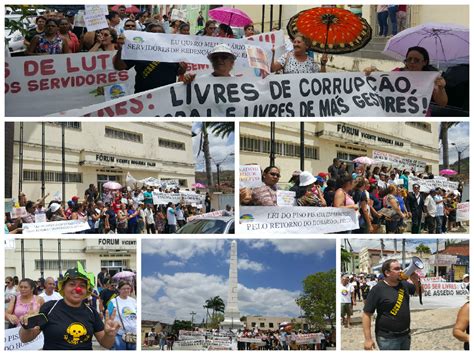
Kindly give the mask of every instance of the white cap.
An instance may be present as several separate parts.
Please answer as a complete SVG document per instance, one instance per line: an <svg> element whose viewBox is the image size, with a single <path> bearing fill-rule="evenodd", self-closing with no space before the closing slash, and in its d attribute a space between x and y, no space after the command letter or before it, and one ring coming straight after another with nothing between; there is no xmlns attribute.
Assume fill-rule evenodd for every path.
<svg viewBox="0 0 474 355"><path fill-rule="evenodd" d="M208 59L212 59L211 58L214 54L223 53L231 54L234 58L235 59L236 59L236 55L234 54L229 46L225 44L219 44L214 47L208 55Z"/></svg>
<svg viewBox="0 0 474 355"><path fill-rule="evenodd" d="M307 186L313 184L315 181L316 183L316 178L311 173L307 171L302 171L299 177L300 182L299 186Z"/></svg>
<svg viewBox="0 0 474 355"><path fill-rule="evenodd" d="M469 275L469 274L464 274L463 279L470 276Z"/></svg>
<svg viewBox="0 0 474 355"><path fill-rule="evenodd" d="M61 208L60 204L56 203L52 203L49 208L50 211L54 213L59 210L60 206Z"/></svg>

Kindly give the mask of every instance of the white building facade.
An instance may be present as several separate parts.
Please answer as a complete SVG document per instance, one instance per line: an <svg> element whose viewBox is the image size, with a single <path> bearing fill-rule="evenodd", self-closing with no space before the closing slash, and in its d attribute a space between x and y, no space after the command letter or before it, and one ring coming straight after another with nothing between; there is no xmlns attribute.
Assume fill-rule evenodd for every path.
<svg viewBox="0 0 474 355"><path fill-rule="evenodd" d="M192 148L192 122L110 122L67 122L64 135L65 145L66 200L77 194L82 199L89 184L95 184L101 191L101 186L108 181L116 181L125 186L127 173L138 179L153 177L163 179L179 180L181 187L190 187L195 181L195 164ZM35 200L41 196L42 146L42 124L38 122L23 122L23 160L22 189L29 199ZM46 122L45 127L45 192L51 195L62 190L62 130L61 123ZM20 142L21 122L16 122L14 126L14 138L12 184L12 197L18 196L20 163Z"/></svg>

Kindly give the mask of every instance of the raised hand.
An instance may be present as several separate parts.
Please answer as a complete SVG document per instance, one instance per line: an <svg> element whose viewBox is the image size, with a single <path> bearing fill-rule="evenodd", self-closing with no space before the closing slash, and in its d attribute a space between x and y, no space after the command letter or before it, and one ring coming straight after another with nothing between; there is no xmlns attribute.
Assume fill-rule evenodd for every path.
<svg viewBox="0 0 474 355"><path fill-rule="evenodd" d="M116 310L115 307L110 317L108 312L107 311L105 315L104 330L105 334L109 336L115 336L120 328L121 328L121 326L119 322L115 321L116 314Z"/></svg>

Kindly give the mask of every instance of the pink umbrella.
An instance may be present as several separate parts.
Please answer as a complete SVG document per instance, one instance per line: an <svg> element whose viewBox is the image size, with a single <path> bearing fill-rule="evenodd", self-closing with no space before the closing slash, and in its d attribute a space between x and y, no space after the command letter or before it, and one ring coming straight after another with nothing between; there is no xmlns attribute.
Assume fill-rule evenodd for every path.
<svg viewBox="0 0 474 355"><path fill-rule="evenodd" d="M122 187L122 185L114 181L109 181L105 183L104 182L103 188L111 190L120 190Z"/></svg>
<svg viewBox="0 0 474 355"><path fill-rule="evenodd" d="M127 7L125 11L127 13L133 13L135 14L141 11L140 10L137 6L132 5L128 7ZM110 9L113 11L119 12L118 11L119 7L123 5L115 5Z"/></svg>
<svg viewBox="0 0 474 355"><path fill-rule="evenodd" d="M248 15L242 11L238 9L227 7L219 7L208 11L209 17L212 19L224 24L235 27L243 27L254 22L252 20Z"/></svg>
<svg viewBox="0 0 474 355"><path fill-rule="evenodd" d="M192 187L197 188L206 188L206 185L205 185L201 183L196 183L192 185Z"/></svg>
<svg viewBox="0 0 474 355"><path fill-rule="evenodd" d="M366 156L362 156L353 160L353 162L360 164L370 165L374 164L374 160Z"/></svg>
<svg viewBox="0 0 474 355"><path fill-rule="evenodd" d="M111 278L116 279L124 279L131 278L135 277L135 273L128 271L122 271L117 273Z"/></svg>
<svg viewBox="0 0 474 355"><path fill-rule="evenodd" d="M445 175L449 176L456 175L457 173L457 171L450 169L445 169L440 171L440 175Z"/></svg>

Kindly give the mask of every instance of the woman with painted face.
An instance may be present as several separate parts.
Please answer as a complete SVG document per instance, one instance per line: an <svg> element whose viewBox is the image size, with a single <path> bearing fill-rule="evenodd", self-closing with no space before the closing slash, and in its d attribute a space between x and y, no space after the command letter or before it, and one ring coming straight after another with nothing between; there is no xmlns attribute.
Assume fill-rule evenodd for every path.
<svg viewBox="0 0 474 355"><path fill-rule="evenodd" d="M106 314L105 323L101 320L98 312L84 303L91 293L95 284L95 278L93 273L87 273L79 261L76 268L67 270L63 278L59 279L58 286L59 292L64 298L57 301L50 301L44 304L39 310L43 320L39 325L31 327L28 316L21 319L20 340L24 343L32 341L43 331L44 343L43 350L92 350L92 336L94 336L102 347L109 349L113 346L116 336L121 324L115 320L115 311L110 315Z"/></svg>
<svg viewBox="0 0 474 355"><path fill-rule="evenodd" d="M311 46L311 40L300 34L296 34L293 40L293 50L283 55L276 61L274 60L275 48L272 48L273 55L272 58L271 71L274 72L281 71L285 74L294 73L292 74L326 72L326 64L328 60L327 54L323 54L321 58L320 66L314 61L312 57L308 55L308 51Z"/></svg>
<svg viewBox="0 0 474 355"><path fill-rule="evenodd" d="M137 316L137 307L136 300L130 296L133 290L132 282L124 280L121 280L118 285L119 295L108 303L108 314L111 315L115 312L121 327L115 337L115 343L113 349L116 350L136 350Z"/></svg>

